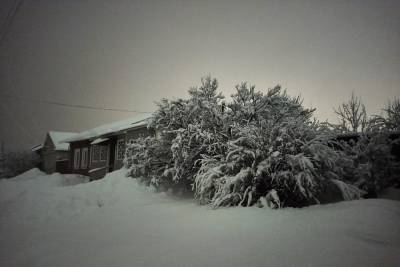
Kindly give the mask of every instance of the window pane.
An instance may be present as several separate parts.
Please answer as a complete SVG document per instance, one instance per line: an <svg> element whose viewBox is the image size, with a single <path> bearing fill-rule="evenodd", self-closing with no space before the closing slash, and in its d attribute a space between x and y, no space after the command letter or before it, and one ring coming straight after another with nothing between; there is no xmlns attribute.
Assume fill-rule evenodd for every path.
<svg viewBox="0 0 400 267"><path fill-rule="evenodd" d="M107 160L107 148L109 147L105 146L101 146L100 151L100 160L103 161Z"/></svg>
<svg viewBox="0 0 400 267"><path fill-rule="evenodd" d="M97 145L96 144L93 148L93 161L98 161L100 158L100 147Z"/></svg>
<svg viewBox="0 0 400 267"><path fill-rule="evenodd" d="M88 148L83 148L82 151L81 167L82 169L86 169L87 168L88 154Z"/></svg>
<svg viewBox="0 0 400 267"><path fill-rule="evenodd" d="M118 160L122 160L124 156L125 149L124 140L119 140L117 143L117 158Z"/></svg>
<svg viewBox="0 0 400 267"><path fill-rule="evenodd" d="M74 169L79 169L80 159L80 149L75 149L74 152Z"/></svg>

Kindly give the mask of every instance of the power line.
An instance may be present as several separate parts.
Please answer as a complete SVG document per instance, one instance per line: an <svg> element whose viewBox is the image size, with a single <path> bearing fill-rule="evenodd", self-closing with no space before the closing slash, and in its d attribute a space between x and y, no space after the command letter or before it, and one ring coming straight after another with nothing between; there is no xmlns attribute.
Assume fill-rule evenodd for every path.
<svg viewBox="0 0 400 267"><path fill-rule="evenodd" d="M101 107L92 106L76 104L72 104L54 101L53 101L23 97L6 94L0 94L0 96L14 99L26 101L31 102L41 103L55 105L73 108L87 109L94 110L110 111L117 112L141 113L151 113L153 112L141 111L137 110L121 109L117 108Z"/></svg>

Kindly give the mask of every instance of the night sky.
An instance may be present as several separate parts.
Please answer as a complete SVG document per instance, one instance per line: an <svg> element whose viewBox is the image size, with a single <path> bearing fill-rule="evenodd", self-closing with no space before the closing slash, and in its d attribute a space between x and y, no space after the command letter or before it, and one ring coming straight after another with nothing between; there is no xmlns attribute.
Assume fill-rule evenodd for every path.
<svg viewBox="0 0 400 267"><path fill-rule="evenodd" d="M5 143L7 150L28 148L42 142L47 130L82 131L100 124L135 116L135 113L90 110L58 106L5 97L4 94L31 99L39 99L79 105L101 106L144 111L154 111L154 102L164 97L171 98L186 97L188 87L200 84L200 77L210 74L219 80L221 92L228 97L234 92L234 85L245 80L263 91L279 83L293 95L301 94L305 105L317 108L316 114L319 119L337 122L332 109L350 97L352 91L362 97L369 114L378 114L390 98L400 97L400 1L182 1L98 1L24 0L10 25L0 29L6 32L0 44L0 99L0 137ZM1 0L0 5L0 24L5 25L7 15L15 0Z"/></svg>

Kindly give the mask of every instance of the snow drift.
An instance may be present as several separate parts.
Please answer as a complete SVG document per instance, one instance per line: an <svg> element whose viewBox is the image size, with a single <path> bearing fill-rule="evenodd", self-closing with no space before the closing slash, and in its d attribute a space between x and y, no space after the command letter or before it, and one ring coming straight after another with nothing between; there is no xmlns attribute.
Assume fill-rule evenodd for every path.
<svg viewBox="0 0 400 267"><path fill-rule="evenodd" d="M207 266L396 266L400 260L400 202L380 199L352 201L326 205L317 205L306 208L273 210L268 208L224 208L213 210L206 206L199 206L191 200L180 200L161 193L153 193L150 188L138 184L137 180L125 176L125 169L111 173L101 180L86 184L84 177L57 174L45 175L36 169L15 178L0 181L0 266L7 266Z"/></svg>

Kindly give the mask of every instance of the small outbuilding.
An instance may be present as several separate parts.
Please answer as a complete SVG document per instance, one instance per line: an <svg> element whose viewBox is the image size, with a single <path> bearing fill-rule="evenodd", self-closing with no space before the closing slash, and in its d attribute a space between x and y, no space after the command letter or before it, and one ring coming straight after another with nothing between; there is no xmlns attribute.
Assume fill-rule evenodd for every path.
<svg viewBox="0 0 400 267"><path fill-rule="evenodd" d="M69 167L70 165L69 161L70 159L69 147L69 143L62 142L64 139L69 138L77 134L72 132L67 132L49 131L46 135L46 137L43 144L34 147L32 150L33 151L40 155L42 161L40 165L42 170L48 174L56 172L63 173L70 173L71 171Z"/></svg>

